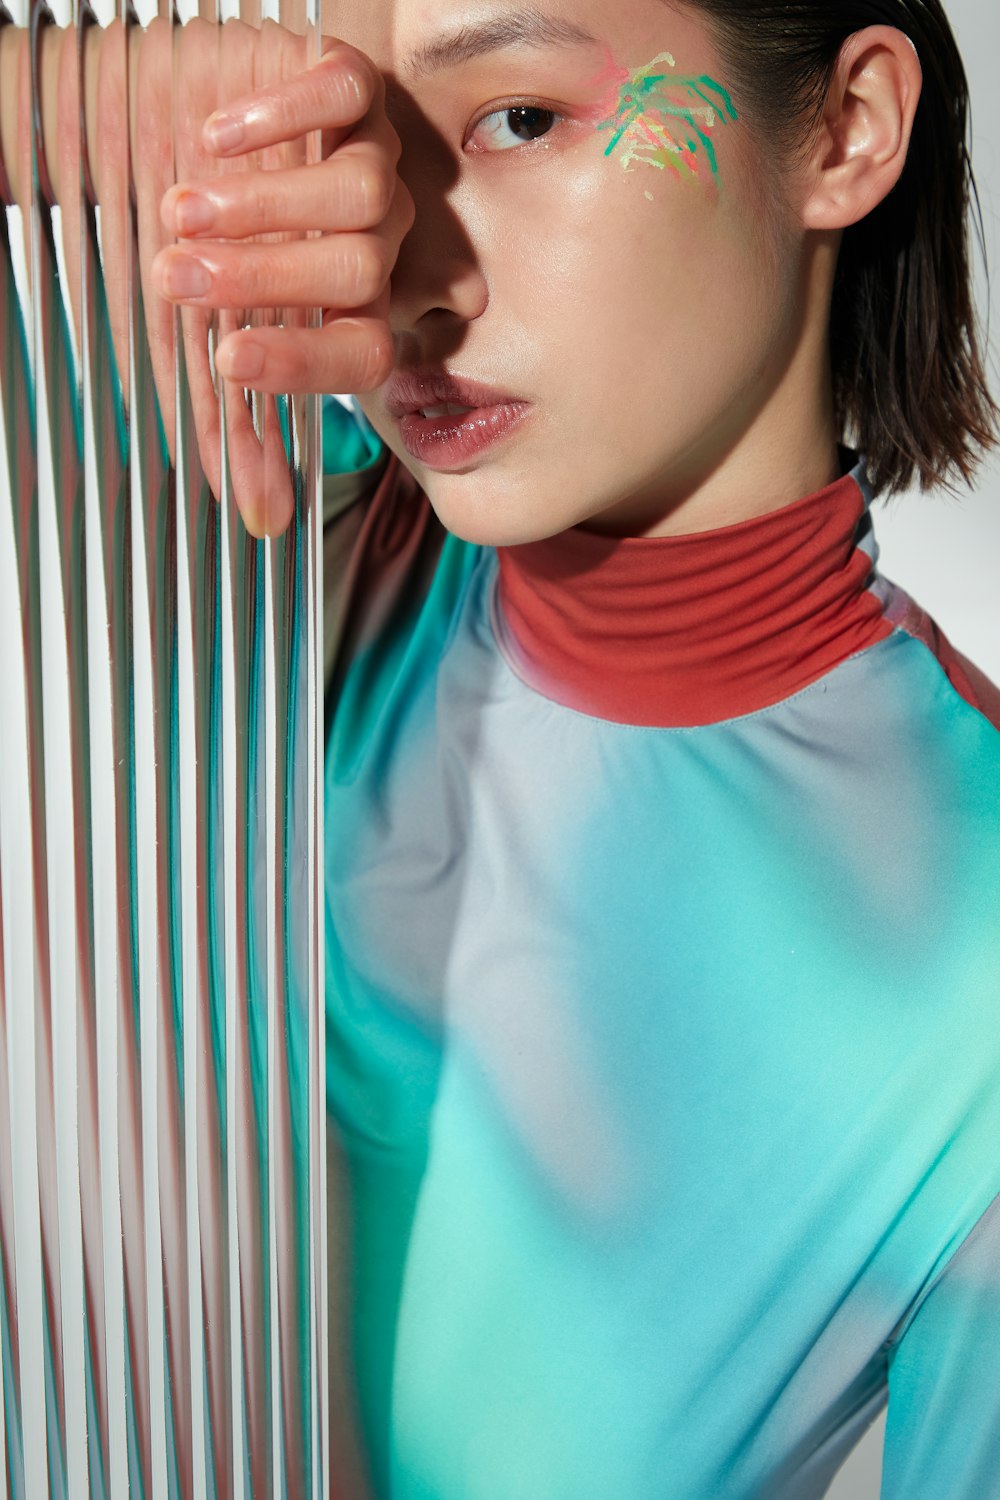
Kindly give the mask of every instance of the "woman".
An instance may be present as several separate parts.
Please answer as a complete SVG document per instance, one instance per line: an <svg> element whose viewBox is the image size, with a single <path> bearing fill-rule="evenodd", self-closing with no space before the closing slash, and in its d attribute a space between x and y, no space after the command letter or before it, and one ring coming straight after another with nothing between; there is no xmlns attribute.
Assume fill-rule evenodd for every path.
<svg viewBox="0 0 1000 1500"><path fill-rule="evenodd" d="M327 968L338 1302L334 1404L342 1494L454 1500L817 1496L888 1398L883 1497L965 1500L1000 1494L1000 707L995 690L879 572L869 505L874 494L970 475L997 433L972 321L967 250L966 86L955 43L937 0L770 4L746 0L547 0L543 6L345 0L334 46L316 72L216 121L215 147L234 154L320 125L335 131L327 160L274 183L270 203L237 177L167 195L166 223L209 240L165 252L160 272L198 258L209 275L202 306L290 300L289 287L336 310L323 330L233 334L217 351L221 373L262 389L354 390L368 424L327 405L328 438L343 473L327 481L329 658ZM264 227L327 231L268 280L250 249L209 243Z"/></svg>

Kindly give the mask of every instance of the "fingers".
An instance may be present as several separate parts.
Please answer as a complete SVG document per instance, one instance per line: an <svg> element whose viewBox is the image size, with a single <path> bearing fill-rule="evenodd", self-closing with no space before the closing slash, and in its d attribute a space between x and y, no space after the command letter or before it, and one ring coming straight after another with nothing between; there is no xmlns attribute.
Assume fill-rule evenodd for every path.
<svg viewBox="0 0 1000 1500"><path fill-rule="evenodd" d="M131 165L134 184L139 273L147 345L170 463L176 462L175 401L176 363L174 339L175 307L157 294L152 280L152 259L169 242L160 222L160 203L164 192L173 181L174 145L172 133L162 129L162 122L172 118L172 45L169 21L156 19L140 39L132 73L138 105L131 123Z"/></svg>
<svg viewBox="0 0 1000 1500"><path fill-rule="evenodd" d="M353 318L337 318L321 329L259 328L229 335L221 341L216 352L216 368L224 378L268 393L359 393L376 389L390 377L393 367L393 346L388 324L382 319L364 316Z"/></svg>
<svg viewBox="0 0 1000 1500"><path fill-rule="evenodd" d="M29 97L30 71L29 34L26 28L0 23L0 208L31 203L31 139L25 124L31 109L21 102ZM45 55L43 42L43 70L45 65Z"/></svg>
<svg viewBox="0 0 1000 1500"><path fill-rule="evenodd" d="M221 442L219 401L213 381L209 359L210 312L197 308L183 308L181 322L185 370L191 411L202 470L216 499L221 496Z"/></svg>
<svg viewBox="0 0 1000 1500"><path fill-rule="evenodd" d="M247 173L194 184L178 184L164 195L161 212L164 229L177 237L217 236L238 239L255 234L279 231L361 231L376 228L389 213L395 190L395 174L384 150L342 151L321 166Z"/></svg>
<svg viewBox="0 0 1000 1500"><path fill-rule="evenodd" d="M376 231L338 232L297 240L272 241L262 244L187 241L161 250L151 264L159 294L171 301L216 308L288 308L318 306L355 310L374 302L386 288L403 239L414 223L414 207L411 195L397 177L392 209ZM317 174L316 167L305 171Z"/></svg>
<svg viewBox="0 0 1000 1500"><path fill-rule="evenodd" d="M296 503L274 397L374 390L390 377L395 360L388 318L389 282L401 241L414 223L414 205L397 172L402 146L384 111L385 85L369 59L339 43L313 68L280 81L240 94L184 138L190 148L177 162L181 180L162 197L158 213L165 233L179 240L144 262L164 306L181 303L184 353L198 454L210 487L218 497L224 467L249 532L274 536L286 528ZM196 47L183 74L199 100L211 79L207 51ZM220 338L210 365L207 330L217 309ZM322 133L322 159L310 161L304 137ZM246 87L246 70L228 69L233 94ZM316 328L312 308L327 308L325 326ZM246 309L258 310L249 329Z"/></svg>
<svg viewBox="0 0 1000 1500"><path fill-rule="evenodd" d="M263 398L261 411L262 435L258 437L241 392L227 393L227 448L232 493L250 535L260 538L277 536L286 530L294 515L295 492L282 437L280 420L274 399L270 395Z"/></svg>
<svg viewBox="0 0 1000 1500"><path fill-rule="evenodd" d="M320 241L304 240L259 245L211 243L195 249L187 245L170 247L157 254L153 268L163 296L207 307L285 307L334 306L353 310L373 302L386 284L394 255L385 236L368 234L339 234Z"/></svg>
<svg viewBox="0 0 1000 1500"><path fill-rule="evenodd" d="M202 133L206 148L220 156L228 156L266 147L321 129L345 131L359 122L384 93L383 79L368 58L354 49L338 43L321 61L299 76L240 97L207 118Z"/></svg>

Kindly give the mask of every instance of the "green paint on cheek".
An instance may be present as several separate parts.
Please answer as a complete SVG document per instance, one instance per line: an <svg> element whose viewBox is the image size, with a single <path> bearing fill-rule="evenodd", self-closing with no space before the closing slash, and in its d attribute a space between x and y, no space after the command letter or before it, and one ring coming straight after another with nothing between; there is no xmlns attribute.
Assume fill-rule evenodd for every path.
<svg viewBox="0 0 1000 1500"><path fill-rule="evenodd" d="M614 113L597 124L597 129L613 132L605 153L608 158L617 152L626 171L638 163L673 172L678 176L697 178L706 163L713 177L718 175L718 162L713 141L709 133L721 118L723 123L739 118L727 90L706 75L685 76L666 71L676 66L671 53L661 53L646 67L634 72L611 66L607 81L613 85L608 103Z"/></svg>

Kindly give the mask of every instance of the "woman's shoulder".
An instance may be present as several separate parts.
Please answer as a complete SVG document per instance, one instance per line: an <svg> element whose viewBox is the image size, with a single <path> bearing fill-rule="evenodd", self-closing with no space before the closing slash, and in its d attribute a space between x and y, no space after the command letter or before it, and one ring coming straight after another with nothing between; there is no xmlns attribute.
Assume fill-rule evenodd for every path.
<svg viewBox="0 0 1000 1500"><path fill-rule="evenodd" d="M993 728L1000 732L1000 689L982 669L956 648L934 618L898 584L882 579L883 607L887 621L906 636L923 645L933 658L953 690L963 702L981 714Z"/></svg>

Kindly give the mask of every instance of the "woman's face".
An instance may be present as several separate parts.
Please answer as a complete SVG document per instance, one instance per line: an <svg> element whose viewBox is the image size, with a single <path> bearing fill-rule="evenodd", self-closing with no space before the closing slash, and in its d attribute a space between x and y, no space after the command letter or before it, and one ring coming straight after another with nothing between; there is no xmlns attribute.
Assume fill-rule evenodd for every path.
<svg viewBox="0 0 1000 1500"><path fill-rule="evenodd" d="M510 0L339 0L331 30L372 57L389 81L389 114L404 143L400 171L416 202L416 220L393 275L391 310L397 373L442 371L523 403L498 414L441 422L393 411L414 393L389 383L360 402L382 438L416 476L446 527L470 541L513 545L581 524L628 535L670 529L670 516L720 469L787 383L801 339L800 240L765 208L775 192L764 149L751 135L701 19L651 0L538 0L537 10Z"/></svg>

